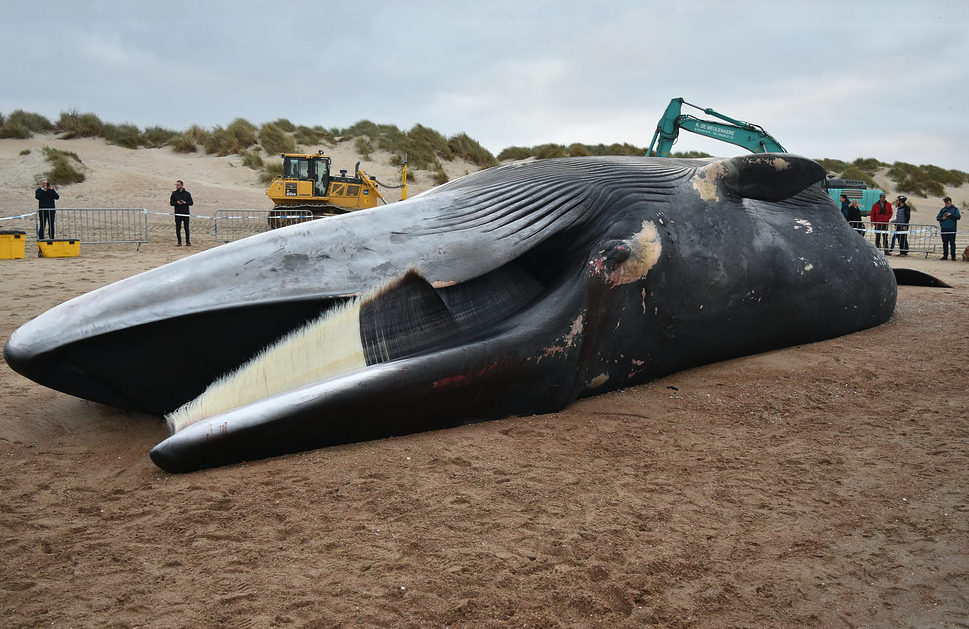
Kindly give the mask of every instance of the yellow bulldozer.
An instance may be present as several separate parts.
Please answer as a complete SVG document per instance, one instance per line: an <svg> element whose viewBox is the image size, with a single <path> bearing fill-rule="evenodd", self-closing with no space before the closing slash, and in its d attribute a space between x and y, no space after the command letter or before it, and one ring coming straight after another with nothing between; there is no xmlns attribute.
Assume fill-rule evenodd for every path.
<svg viewBox="0 0 969 629"><path fill-rule="evenodd" d="M275 228L327 216L332 216L377 206L378 202L387 203L378 189L379 182L359 169L359 161L355 166L353 175L348 175L346 170L340 170L338 176L331 173L331 158L320 151L316 154L283 154L283 175L273 180L265 194L273 201L274 207L269 216L269 226ZM405 155L402 168L401 200L407 198L406 159Z"/></svg>

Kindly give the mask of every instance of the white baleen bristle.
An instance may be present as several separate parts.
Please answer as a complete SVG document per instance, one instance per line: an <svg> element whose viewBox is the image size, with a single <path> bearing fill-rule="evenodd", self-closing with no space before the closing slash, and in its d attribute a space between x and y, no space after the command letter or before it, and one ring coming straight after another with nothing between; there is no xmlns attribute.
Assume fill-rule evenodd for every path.
<svg viewBox="0 0 969 629"><path fill-rule="evenodd" d="M268 347L243 366L212 383L201 395L165 417L173 434L207 418L282 392L366 367L366 363L360 336L359 314L361 299L355 299L286 336L272 346Z"/></svg>

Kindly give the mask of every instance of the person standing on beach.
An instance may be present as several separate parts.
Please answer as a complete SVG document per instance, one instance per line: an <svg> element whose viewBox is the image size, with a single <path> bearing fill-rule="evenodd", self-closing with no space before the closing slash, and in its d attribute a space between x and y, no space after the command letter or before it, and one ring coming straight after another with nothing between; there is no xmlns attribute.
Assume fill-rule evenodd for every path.
<svg viewBox="0 0 969 629"><path fill-rule="evenodd" d="M871 208L870 221L875 232L875 248L882 248L884 254L888 255L889 240L888 235L888 224L893 214L892 205L886 201L886 196L884 193L880 195L879 201L875 202Z"/></svg>
<svg viewBox="0 0 969 629"><path fill-rule="evenodd" d="M860 206L857 200L851 200L849 204L847 218L850 225L858 233L864 237L865 231L861 213Z"/></svg>
<svg viewBox="0 0 969 629"><path fill-rule="evenodd" d="M936 219L940 224L940 230L943 247L943 256L941 260L947 260L951 249L951 260L956 261L956 245L957 221L961 218L961 214L958 208L953 205L951 198L947 196L943 199L944 207L940 209Z"/></svg>
<svg viewBox="0 0 969 629"><path fill-rule="evenodd" d="M909 250L908 237L907 239L911 213L911 208L907 204L907 196L900 195L896 198L895 205L894 231L889 251L890 256L897 239L899 246L899 256L907 256Z"/></svg>
<svg viewBox="0 0 969 629"><path fill-rule="evenodd" d="M190 192L183 188L183 181L179 180L175 182L176 188L171 194L170 201L170 205L175 208L174 212L177 242L177 246L181 246L181 228L184 224L186 246L191 246L189 222L190 218L190 208L194 203Z"/></svg>
<svg viewBox="0 0 969 629"><path fill-rule="evenodd" d="M55 201L60 198L55 189L51 186L46 178L40 180L40 186L35 192L35 197L38 201L39 215L40 220L38 234L38 240L45 240L45 223L48 228L49 238L52 239L55 237L54 229L55 219Z"/></svg>

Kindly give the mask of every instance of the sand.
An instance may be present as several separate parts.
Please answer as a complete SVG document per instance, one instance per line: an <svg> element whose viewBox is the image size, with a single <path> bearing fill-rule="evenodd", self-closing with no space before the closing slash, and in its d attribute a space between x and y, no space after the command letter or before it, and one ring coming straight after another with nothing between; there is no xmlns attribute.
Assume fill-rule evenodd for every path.
<svg viewBox="0 0 969 629"><path fill-rule="evenodd" d="M697 368L629 389L576 402L562 412L320 450L185 475L166 474L152 465L147 451L168 434L161 419L83 401L33 384L0 363L0 549L0 618L4 627L702 627L968 627L969 615L969 263L892 257L892 264L926 271L952 284L950 289L900 287L897 312L887 324L858 334ZM67 142L89 169L89 181L61 189L63 207L143 207L163 213L174 178L183 178L203 213L230 207L269 208L262 188L234 158L176 155L164 149L127 151L91 139ZM4 260L0 342L33 316L76 295L193 252L175 248L170 217L159 216L146 245L87 246L79 258ZM23 146L0 140L0 216L31 209L38 148L21 157ZM196 250L216 245L197 221Z"/></svg>

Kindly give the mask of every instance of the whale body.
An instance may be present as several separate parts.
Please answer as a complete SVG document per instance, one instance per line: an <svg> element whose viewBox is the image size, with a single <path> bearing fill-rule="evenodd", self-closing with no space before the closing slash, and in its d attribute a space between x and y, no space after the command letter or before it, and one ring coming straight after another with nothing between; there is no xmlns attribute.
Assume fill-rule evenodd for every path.
<svg viewBox="0 0 969 629"><path fill-rule="evenodd" d="M884 256L853 231L822 188L825 170L812 160L788 154L761 154L718 160L612 157L554 159L507 165L468 175L406 201L275 230L223 245L126 279L63 303L17 329L3 349L8 365L28 378L72 395L132 410L167 415L174 434L151 450L151 459L163 469L182 472L319 447L559 410L576 399L626 387L698 365L847 334L882 324L892 316L897 298L896 278Z"/></svg>

